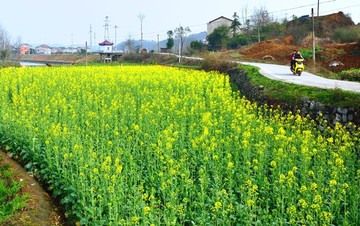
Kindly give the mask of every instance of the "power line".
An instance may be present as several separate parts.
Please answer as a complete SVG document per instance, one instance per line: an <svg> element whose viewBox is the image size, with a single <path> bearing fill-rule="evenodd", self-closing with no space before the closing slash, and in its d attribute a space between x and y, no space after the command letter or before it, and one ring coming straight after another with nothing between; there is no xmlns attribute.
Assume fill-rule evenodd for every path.
<svg viewBox="0 0 360 226"><path fill-rule="evenodd" d="M340 11L340 10L354 7L360 6L360 4L356 4L358 5L353 5L340 8L337 8L336 11ZM324 13L332 12L336 10L326 10L328 11L324 11Z"/></svg>
<svg viewBox="0 0 360 226"><path fill-rule="evenodd" d="M268 13L271 14L289 11L299 9L314 6L318 4L316 3L312 3L314 4L308 4L295 7L288 8L270 12ZM173 29L170 29L166 30L160 30L155 32L151 32L144 34L136 34L133 36L139 36L143 35L150 36L156 36L159 34L165 33L169 30L171 30ZM205 26L208 24L206 23L202 23L204 24L198 24L187 26L192 30L196 27ZM337 8L336 10L344 9L354 7L359 6L360 4L356 4L356 5L349 6L340 8L341 9ZM321 4L325 4L330 3L336 1L334 0L328 0L326 1L318 3ZM334 11L335 9L334 10L330 10L324 11L321 13L325 13ZM120 37L124 38L128 37L127 35L123 35ZM348 0L343 0L346 1L350 1Z"/></svg>
<svg viewBox="0 0 360 226"><path fill-rule="evenodd" d="M271 14L282 12L293 10L307 7L316 5L318 4L314 3L312 4L304 5L296 7L285 9L280 10L271 12L268 13ZM324 3L334 2L334 0L329 0L325 2L320 2L320 4L326 4Z"/></svg>

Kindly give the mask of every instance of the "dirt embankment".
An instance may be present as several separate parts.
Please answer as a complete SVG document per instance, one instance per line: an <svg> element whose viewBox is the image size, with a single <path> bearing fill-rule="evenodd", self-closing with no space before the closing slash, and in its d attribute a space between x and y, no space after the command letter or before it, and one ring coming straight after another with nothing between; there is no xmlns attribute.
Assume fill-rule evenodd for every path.
<svg viewBox="0 0 360 226"><path fill-rule="evenodd" d="M305 49L311 51L312 47L308 45L298 46L292 44L292 37L285 37L287 38L269 40L254 44L234 50L230 51L239 53L240 59L263 61L284 64L290 63L289 56L294 49L304 50ZM316 67L334 72L338 72L343 70L347 70L353 68L360 68L360 42L356 43L341 44L329 43L325 43L321 45L321 49L316 51ZM310 67L314 67L312 59L307 59L306 64ZM336 66L331 66L333 62L337 62Z"/></svg>
<svg viewBox="0 0 360 226"><path fill-rule="evenodd" d="M30 195L27 206L22 210L6 221L1 225L14 226L35 226L39 225L44 226L65 225L63 216L62 211L59 210L57 206L48 194L34 178L26 172L27 171L16 162L5 154L1 149L0 151L0 165L9 164L10 168L14 171L14 180L18 181L22 181L23 185L21 192L26 193Z"/></svg>
<svg viewBox="0 0 360 226"><path fill-rule="evenodd" d="M86 57L85 55L75 54L58 54L44 55L32 54L30 55L24 55L20 57L20 61L43 62L41 63L64 63L68 64L83 63L86 61ZM93 61L100 60L100 56L97 54L90 54L86 56L88 61Z"/></svg>

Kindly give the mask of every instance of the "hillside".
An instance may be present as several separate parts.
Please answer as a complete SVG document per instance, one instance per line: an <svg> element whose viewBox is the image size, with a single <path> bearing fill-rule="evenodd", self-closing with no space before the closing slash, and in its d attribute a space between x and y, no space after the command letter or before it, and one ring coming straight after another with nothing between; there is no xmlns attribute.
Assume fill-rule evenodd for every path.
<svg viewBox="0 0 360 226"><path fill-rule="evenodd" d="M355 24L350 17L346 15L340 11L340 12L314 18L314 26L316 37L329 40L330 36L336 29L341 28L345 28L355 26ZM311 17L300 17L288 22L286 26L286 34L294 36L294 43L300 43L312 30L313 25Z"/></svg>
<svg viewBox="0 0 360 226"><path fill-rule="evenodd" d="M225 54L232 59L237 58L247 60L252 60L278 63L283 64L289 64L289 56L293 49L306 50L311 50L311 46L303 46L291 44L292 37L287 37L282 39L273 39L254 44L234 50L229 51ZM333 72L337 72L352 68L360 68L360 42L356 43L340 44L331 43L321 46L321 50L316 52L316 66ZM311 59L307 59L306 64L309 66L314 66ZM338 62L340 64L335 67L329 65L334 62Z"/></svg>
<svg viewBox="0 0 360 226"><path fill-rule="evenodd" d="M360 68L360 37L357 42L347 43L340 43L336 40L332 39L334 31L338 29L349 29L357 28L350 17L340 12L315 18L315 27L316 65L313 65L312 57L308 58L305 63L308 67L321 71L327 71L338 72L353 68ZM235 50L230 50L220 54L231 59L239 59L253 61L262 61L283 64L289 64L289 56L294 48L306 52L312 52L312 37L310 33L312 29L312 19L308 17L304 18L297 18L287 24L286 29L287 36L282 38L276 38L240 47Z"/></svg>

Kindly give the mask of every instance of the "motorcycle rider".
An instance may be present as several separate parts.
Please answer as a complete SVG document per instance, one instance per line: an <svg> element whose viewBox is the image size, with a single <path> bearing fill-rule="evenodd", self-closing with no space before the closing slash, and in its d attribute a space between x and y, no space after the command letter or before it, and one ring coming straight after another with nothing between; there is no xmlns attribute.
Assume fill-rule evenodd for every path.
<svg viewBox="0 0 360 226"><path fill-rule="evenodd" d="M293 51L290 55L289 57L290 61L290 70L293 66L293 62L294 64L293 60L294 61L293 59L297 51L298 50L293 50Z"/></svg>
<svg viewBox="0 0 360 226"><path fill-rule="evenodd" d="M291 69L294 68L296 60L297 59L304 59L301 54L299 50L294 50L292 55L290 56L292 56L291 61Z"/></svg>

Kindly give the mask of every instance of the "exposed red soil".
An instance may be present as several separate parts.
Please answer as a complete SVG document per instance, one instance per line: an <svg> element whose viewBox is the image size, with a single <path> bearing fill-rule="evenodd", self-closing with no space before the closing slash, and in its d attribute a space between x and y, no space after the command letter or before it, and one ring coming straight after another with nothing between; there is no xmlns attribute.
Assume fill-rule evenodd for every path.
<svg viewBox="0 0 360 226"><path fill-rule="evenodd" d="M316 66L333 72L337 72L353 68L360 68L360 42L356 43L341 44L327 43L323 43L321 46L322 50L316 52ZM287 37L283 39L276 39L264 41L259 43L253 44L247 47L242 47L237 50L236 51L240 54L240 58L252 60L271 61L282 64L288 64L290 60L289 61L289 56L294 49L305 49L312 50L308 45L300 46L292 45L292 37ZM338 66L328 66L334 61L342 63ZM314 66L311 59L307 59L306 64L309 66ZM267 56L272 56L273 58L265 57Z"/></svg>

